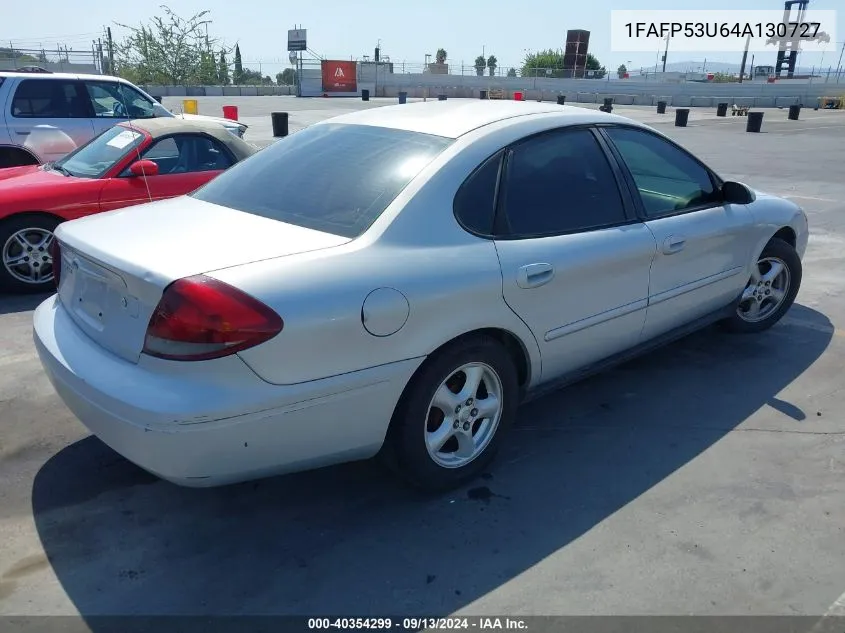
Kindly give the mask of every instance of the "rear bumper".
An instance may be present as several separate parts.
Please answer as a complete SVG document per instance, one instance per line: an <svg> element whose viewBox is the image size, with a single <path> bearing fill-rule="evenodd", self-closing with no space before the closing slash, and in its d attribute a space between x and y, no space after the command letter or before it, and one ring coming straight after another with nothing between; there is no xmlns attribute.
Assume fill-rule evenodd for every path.
<svg viewBox="0 0 845 633"><path fill-rule="evenodd" d="M396 402L422 359L409 360L326 379L288 386L271 385L261 380L236 356L200 363L175 363L144 357L136 365L111 354L92 341L73 322L55 296L38 306L34 315L34 341L42 366L62 400L89 430L118 453L151 473L180 485L206 487L370 457L380 449Z"/></svg>

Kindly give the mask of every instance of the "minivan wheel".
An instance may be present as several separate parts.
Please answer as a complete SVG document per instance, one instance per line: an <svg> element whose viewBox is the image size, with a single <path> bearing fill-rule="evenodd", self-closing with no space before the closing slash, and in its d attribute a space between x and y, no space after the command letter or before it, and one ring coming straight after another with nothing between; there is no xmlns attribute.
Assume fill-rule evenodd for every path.
<svg viewBox="0 0 845 633"><path fill-rule="evenodd" d="M778 322L793 304L799 290L802 277L802 263L795 249L789 243L774 237L764 248L752 270L752 275L738 301L734 314L721 323L726 330L738 333L752 333L761 332L768 329Z"/></svg>
<svg viewBox="0 0 845 633"><path fill-rule="evenodd" d="M28 294L47 292L52 289L53 275L53 264L50 252L50 246L58 220L42 216L14 216L0 223L0 291L7 293Z"/></svg>
<svg viewBox="0 0 845 633"><path fill-rule="evenodd" d="M429 358L409 384L393 416L383 452L389 465L413 486L430 491L440 491L454 488L480 475L494 458L503 436L516 416L519 392L517 372L509 355L501 344L487 337L474 337L459 342Z"/></svg>

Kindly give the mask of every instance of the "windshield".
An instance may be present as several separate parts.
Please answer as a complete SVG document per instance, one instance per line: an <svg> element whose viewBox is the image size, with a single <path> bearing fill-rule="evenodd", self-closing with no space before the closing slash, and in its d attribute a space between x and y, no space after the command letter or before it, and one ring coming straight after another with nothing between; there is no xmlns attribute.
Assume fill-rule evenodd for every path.
<svg viewBox="0 0 845 633"><path fill-rule="evenodd" d="M140 131L128 129L122 126L114 126L84 145L75 150L54 164L54 165L72 176L90 178L100 178L116 163L121 160L130 152L134 150L143 142L144 136Z"/></svg>
<svg viewBox="0 0 845 633"><path fill-rule="evenodd" d="M452 139L401 130L346 124L322 124L307 128L281 140L225 172L191 195L198 199L283 222L351 238L361 235L426 165L452 143Z"/></svg>

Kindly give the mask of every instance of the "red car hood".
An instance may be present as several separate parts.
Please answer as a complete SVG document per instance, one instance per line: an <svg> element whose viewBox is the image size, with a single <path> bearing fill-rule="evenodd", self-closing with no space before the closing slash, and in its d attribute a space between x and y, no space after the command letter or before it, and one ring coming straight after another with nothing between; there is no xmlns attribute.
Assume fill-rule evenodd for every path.
<svg viewBox="0 0 845 633"><path fill-rule="evenodd" d="M67 177L58 172L43 170L38 165L0 169L0 218L11 213L36 210L45 211L59 210L72 200L72 196L89 188L95 183L102 183L102 181L83 178Z"/></svg>
<svg viewBox="0 0 845 633"><path fill-rule="evenodd" d="M56 172L47 171L36 165L25 166L0 169L0 192L10 188L35 186L47 184L54 184L60 179L67 178Z"/></svg>

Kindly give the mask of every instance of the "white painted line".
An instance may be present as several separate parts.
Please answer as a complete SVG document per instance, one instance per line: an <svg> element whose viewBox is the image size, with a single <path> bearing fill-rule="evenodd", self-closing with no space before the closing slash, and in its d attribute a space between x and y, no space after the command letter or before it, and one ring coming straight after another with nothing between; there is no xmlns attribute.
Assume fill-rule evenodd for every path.
<svg viewBox="0 0 845 633"><path fill-rule="evenodd" d="M845 616L845 593L843 593L828 609L825 615L828 616Z"/></svg>
<svg viewBox="0 0 845 633"><path fill-rule="evenodd" d="M841 125L819 126L805 128L783 129L778 129L777 132L794 132L803 131L824 129L835 128L845 129L845 122Z"/></svg>
<svg viewBox="0 0 845 633"><path fill-rule="evenodd" d="M844 593L835 601L834 601L819 621L812 628L809 633L815 633L823 629L829 631L830 628L824 626L824 619L830 617L835 617L837 618L845 616L845 593Z"/></svg>

